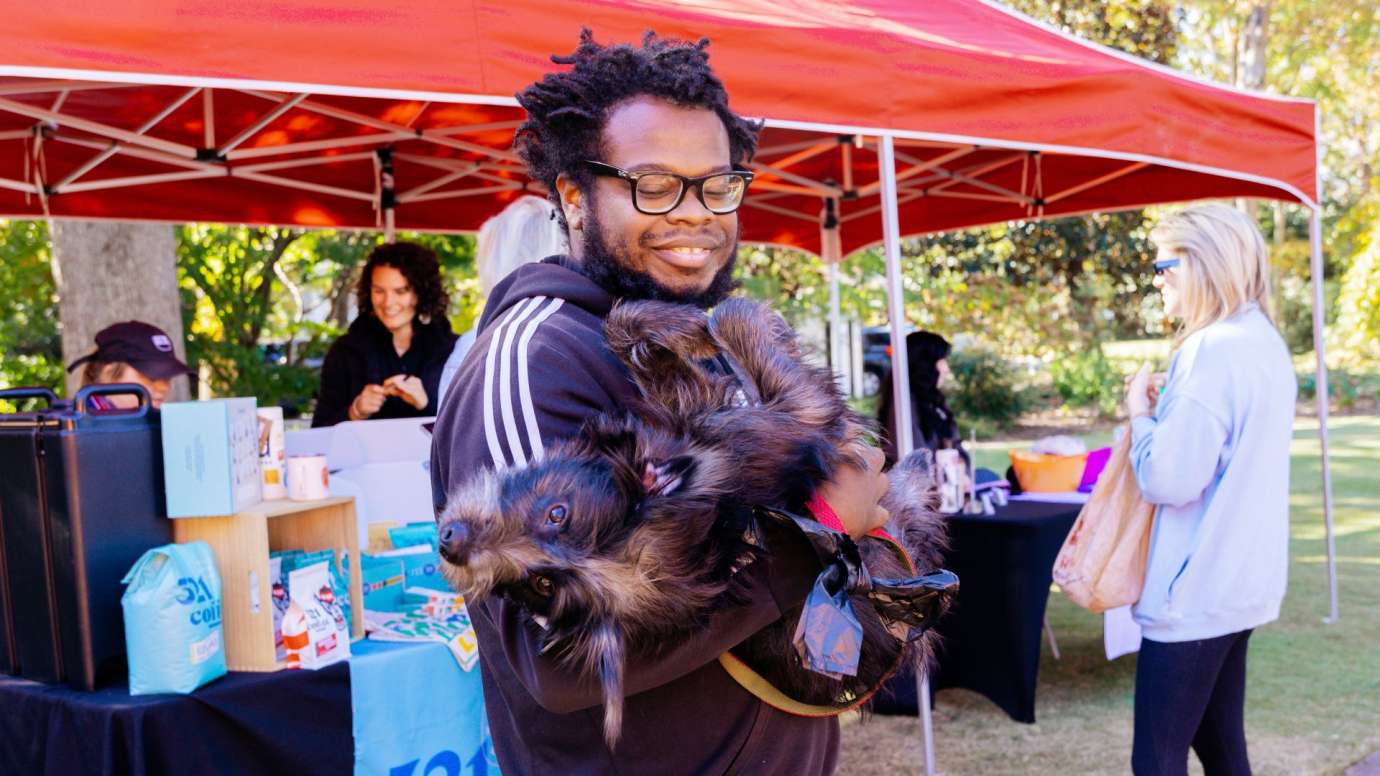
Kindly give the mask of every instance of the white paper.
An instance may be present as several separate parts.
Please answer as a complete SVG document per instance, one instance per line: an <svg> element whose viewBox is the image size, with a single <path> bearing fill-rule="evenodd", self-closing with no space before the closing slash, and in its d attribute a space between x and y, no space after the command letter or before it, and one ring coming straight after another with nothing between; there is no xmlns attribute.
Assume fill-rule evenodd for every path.
<svg viewBox="0 0 1380 776"><path fill-rule="evenodd" d="M1076 491L1064 492L1046 492L1028 491L1024 493L1010 496L1009 501L1022 501L1073 504L1085 504L1090 497L1091 493L1081 493Z"/></svg>
<svg viewBox="0 0 1380 776"><path fill-rule="evenodd" d="M1140 627L1133 619L1131 606L1124 606L1104 611L1104 647L1109 661L1124 655L1138 652L1142 636Z"/></svg>

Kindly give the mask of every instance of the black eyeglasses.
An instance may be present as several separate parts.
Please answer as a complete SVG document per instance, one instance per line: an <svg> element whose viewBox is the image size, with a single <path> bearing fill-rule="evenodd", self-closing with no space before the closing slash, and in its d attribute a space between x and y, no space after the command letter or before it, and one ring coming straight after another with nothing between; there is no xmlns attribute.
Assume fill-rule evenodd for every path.
<svg viewBox="0 0 1380 776"><path fill-rule="evenodd" d="M586 159L583 164L595 174L604 177L616 177L628 182L635 210L646 215L659 215L668 213L680 206L688 189L694 188L701 203L711 212L718 215L732 213L740 207L754 175L751 171L742 170L691 177L662 171L630 172L614 166Z"/></svg>
<svg viewBox="0 0 1380 776"><path fill-rule="evenodd" d="M1154 272L1157 276L1163 274L1169 270L1179 266L1181 262L1181 259L1173 258L1175 259L1156 260L1153 264Z"/></svg>

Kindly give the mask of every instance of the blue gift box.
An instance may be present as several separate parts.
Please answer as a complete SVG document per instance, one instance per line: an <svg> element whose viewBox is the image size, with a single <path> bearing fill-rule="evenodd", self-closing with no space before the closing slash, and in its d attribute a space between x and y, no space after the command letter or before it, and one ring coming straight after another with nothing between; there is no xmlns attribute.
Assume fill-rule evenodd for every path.
<svg viewBox="0 0 1380 776"><path fill-rule="evenodd" d="M161 428L168 517L172 518L227 515L242 511L262 501L262 483L259 458L259 425L256 399L250 397L164 404L161 411Z"/></svg>

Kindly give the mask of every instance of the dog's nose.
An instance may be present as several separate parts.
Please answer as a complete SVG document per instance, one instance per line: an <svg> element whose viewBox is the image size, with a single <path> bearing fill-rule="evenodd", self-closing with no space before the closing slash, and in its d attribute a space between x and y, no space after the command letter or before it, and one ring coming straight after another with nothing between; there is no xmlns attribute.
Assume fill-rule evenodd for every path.
<svg viewBox="0 0 1380 776"><path fill-rule="evenodd" d="M458 521L452 521L441 526L438 531L439 547L439 553L449 562L456 565L464 565L468 549L469 532L466 526Z"/></svg>

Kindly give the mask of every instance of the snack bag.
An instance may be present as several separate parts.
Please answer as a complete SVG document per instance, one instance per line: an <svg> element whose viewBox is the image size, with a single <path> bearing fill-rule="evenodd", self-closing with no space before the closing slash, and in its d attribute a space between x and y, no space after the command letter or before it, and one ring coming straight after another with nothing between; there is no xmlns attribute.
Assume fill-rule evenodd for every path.
<svg viewBox="0 0 1380 776"><path fill-rule="evenodd" d="M418 545L428 545L434 550L439 549L438 529L434 520L424 522L412 523L390 528L388 532L393 547L397 549Z"/></svg>
<svg viewBox="0 0 1380 776"><path fill-rule="evenodd" d="M348 591L348 578L337 571L335 560L335 551L330 549L309 552L298 550L286 550L271 554L271 560L275 553L281 560L281 577L284 584L286 599L283 603L284 609L293 594L289 581L291 571L324 562L327 564L336 601L339 602L348 625L353 622Z"/></svg>
<svg viewBox="0 0 1380 776"><path fill-rule="evenodd" d="M129 689L131 695L162 693L188 693L226 673L221 616L221 583L209 545L201 541L184 544L170 544L148 550L135 564L121 582L129 586L122 597L129 668Z"/></svg>
<svg viewBox="0 0 1380 776"><path fill-rule="evenodd" d="M363 608L367 611L401 611L404 601L405 566L402 560L376 557L367 553L362 553L360 560L362 578ZM346 591L348 591L349 575L348 555L343 553L341 562L342 576Z"/></svg>
<svg viewBox="0 0 1380 776"><path fill-rule="evenodd" d="M342 607L337 601L331 581L329 564L323 561L303 568L296 569L289 573L289 585L290 603L282 621L282 630L288 667L317 669L349 657L350 653L349 630Z"/></svg>
<svg viewBox="0 0 1380 776"><path fill-rule="evenodd" d="M441 573L440 558L436 549L429 544L423 543L377 554L373 557L400 560L404 564L406 588L421 587L444 592L452 591L450 586Z"/></svg>
<svg viewBox="0 0 1380 776"><path fill-rule="evenodd" d="M283 557L270 557L270 574L271 596L276 657L277 661L282 662L286 659L286 654L282 630L282 621L289 605L289 599L287 585L282 571Z"/></svg>

